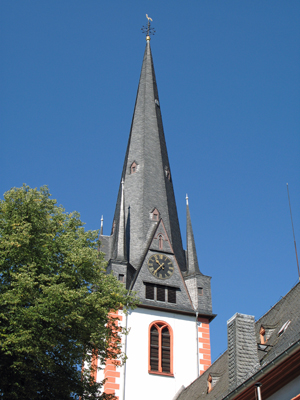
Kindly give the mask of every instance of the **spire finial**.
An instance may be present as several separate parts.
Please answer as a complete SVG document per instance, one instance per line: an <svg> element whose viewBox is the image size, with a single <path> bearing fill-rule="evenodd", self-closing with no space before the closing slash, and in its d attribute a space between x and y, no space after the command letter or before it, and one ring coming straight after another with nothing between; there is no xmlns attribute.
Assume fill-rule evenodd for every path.
<svg viewBox="0 0 300 400"><path fill-rule="evenodd" d="M151 22L149 21L153 21L152 18L149 17L147 13L146 16L147 20L148 18L148 22L147 26L143 26L142 29L141 27L142 33L146 34L146 40L149 41L150 41L150 35L154 35L156 31L155 30L152 26L151 28Z"/></svg>
<svg viewBox="0 0 300 400"><path fill-rule="evenodd" d="M100 235L103 235L103 214L101 217L100 233Z"/></svg>
<svg viewBox="0 0 300 400"><path fill-rule="evenodd" d="M190 204L188 202L188 194L186 194L186 205Z"/></svg>

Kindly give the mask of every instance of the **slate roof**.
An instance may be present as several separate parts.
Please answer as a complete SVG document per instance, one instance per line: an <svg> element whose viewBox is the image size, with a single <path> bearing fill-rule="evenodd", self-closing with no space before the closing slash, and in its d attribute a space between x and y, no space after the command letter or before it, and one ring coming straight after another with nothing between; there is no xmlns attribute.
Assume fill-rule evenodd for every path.
<svg viewBox="0 0 300 400"><path fill-rule="evenodd" d="M112 273L126 284L127 288L137 292L142 306L155 308L166 309L173 312L181 312L196 315L207 316L210 321L215 316L212 312L210 278L200 273L197 258L189 210L187 210L187 252L183 251L182 241L174 193L172 176L168 158L154 68L149 39L145 49L130 133L120 183L113 222L111 236L104 236L101 229L100 242L100 250L105 253L105 257L108 262L107 273ZM173 275L164 280L155 274L149 272L148 263L150 256L156 253L167 253L175 269ZM146 282L156 285L155 291L164 289L167 294L176 288L176 304L172 302L146 299ZM204 292L198 296L198 288ZM189 274L187 270L187 259L189 263ZM163 242L159 244L158 234ZM174 289L167 289L170 285Z"/></svg>
<svg viewBox="0 0 300 400"><path fill-rule="evenodd" d="M158 210L164 222L168 235L174 248L179 265L182 270L186 269L185 257L182 242L172 181L169 177L170 168L164 134L157 87L149 39L146 45L131 128L121 179L124 179L125 207L126 234L127 250L130 264L137 268L140 263L143 253L146 240L153 225L150 215L154 208ZM119 223L121 197L121 183L120 185L114 219L117 228ZM131 174L131 166L134 161L137 165L136 172ZM118 246L114 242L113 247Z"/></svg>
<svg viewBox="0 0 300 400"><path fill-rule="evenodd" d="M260 329L262 325L266 331L266 335L270 334L267 344L271 347L268 347L266 352L258 350L259 362L259 369L247 374L244 378L244 383L253 375L272 363L276 363L276 359L285 352L295 347L300 348L300 283L298 283L277 303L255 323L256 342L260 344ZM205 372L184 390L181 393L176 399L179 400L220 400L226 398L230 398L228 367L229 363L228 358L228 351L225 351ZM217 377L215 385L210 393L207 393L207 381L209 374ZM280 335L280 330L289 320L290 322L286 329Z"/></svg>

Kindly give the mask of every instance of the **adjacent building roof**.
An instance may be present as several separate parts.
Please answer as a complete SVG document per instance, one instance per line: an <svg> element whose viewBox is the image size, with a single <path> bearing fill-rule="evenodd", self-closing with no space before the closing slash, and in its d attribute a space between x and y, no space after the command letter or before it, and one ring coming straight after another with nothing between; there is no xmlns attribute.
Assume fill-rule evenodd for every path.
<svg viewBox="0 0 300 400"><path fill-rule="evenodd" d="M200 400L243 399L254 398L254 384L258 381L262 382L262 399L268 398L281 384L283 386L300 374L300 283L298 283L286 295L255 323L254 339L257 346L250 354L248 343L252 340L249 336L249 330L241 337L243 330L243 322L237 325L238 333L231 336L232 320L244 315L237 314L228 321L228 342L238 339L240 343L229 344L229 346L239 346L244 355L243 359L239 366L237 359L231 361L228 349L202 375L178 395L177 400ZM231 386L233 375L241 372L247 362L252 365L252 369L245 370L245 374L236 385ZM212 384L212 389L208 394L208 379ZM258 357L258 366L255 362L256 353Z"/></svg>

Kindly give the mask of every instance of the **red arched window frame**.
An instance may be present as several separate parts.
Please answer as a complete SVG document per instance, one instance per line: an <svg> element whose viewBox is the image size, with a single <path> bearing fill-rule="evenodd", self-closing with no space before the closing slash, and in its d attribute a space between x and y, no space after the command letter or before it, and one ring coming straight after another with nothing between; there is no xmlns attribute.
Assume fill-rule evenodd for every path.
<svg viewBox="0 0 300 400"><path fill-rule="evenodd" d="M174 376L173 373L173 331L170 325L163 321L155 321L149 325L149 332L148 336L149 340L148 357L148 372L152 374L157 374L161 375ZM151 340L153 334L156 328L157 334L157 343L153 345L153 340ZM164 341L166 341L166 330L168 330L169 336L169 346L164 346ZM153 367L153 355L156 351L157 358L157 365ZM169 368L165 366L169 362Z"/></svg>

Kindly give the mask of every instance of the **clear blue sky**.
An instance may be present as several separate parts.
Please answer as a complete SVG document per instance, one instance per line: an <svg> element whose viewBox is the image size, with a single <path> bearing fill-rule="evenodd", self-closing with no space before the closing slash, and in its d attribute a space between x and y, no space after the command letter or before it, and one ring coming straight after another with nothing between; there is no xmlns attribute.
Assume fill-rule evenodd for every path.
<svg viewBox="0 0 300 400"><path fill-rule="evenodd" d="M140 27L147 22L145 14L151 15L157 33L151 41L163 119L182 233L185 243L185 194L189 195L192 220L201 272L212 277L213 311L218 315L211 325L212 355L215 360L227 347L226 321L236 312L251 314L258 318L280 299L298 280L286 187L289 182L296 237L300 248L300 184L299 180L300 116L300 0L262 0L242 1L236 0L144 1L56 0L46 1L0 0L1 103L0 128L0 194L26 183L34 188L47 184L54 198L69 211L78 210L88 229L98 229L102 213L104 217L104 234L110 232L120 176L128 138L145 43Z"/></svg>

